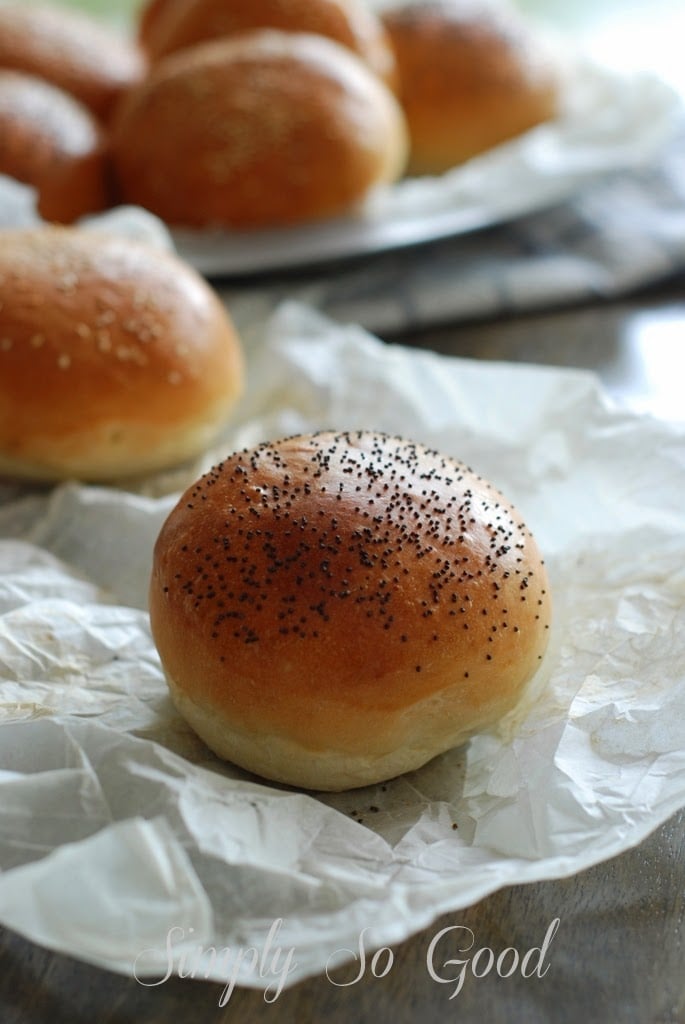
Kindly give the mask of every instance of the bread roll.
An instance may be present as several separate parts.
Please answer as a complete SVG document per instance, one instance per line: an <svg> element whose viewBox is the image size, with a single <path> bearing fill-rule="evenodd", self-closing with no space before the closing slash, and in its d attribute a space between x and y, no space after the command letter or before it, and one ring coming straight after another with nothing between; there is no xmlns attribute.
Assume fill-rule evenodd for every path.
<svg viewBox="0 0 685 1024"><path fill-rule="evenodd" d="M164 525L156 542L149 597L152 630L173 698L181 714L218 755L266 778L317 790L336 790L374 783L416 768L494 722L515 705L546 650L551 602L545 570L533 537L500 493L460 462L403 439L367 432L297 436L231 455L186 491Z"/></svg>
<svg viewBox="0 0 685 1024"><path fill-rule="evenodd" d="M146 32L148 50L154 58L203 42L256 29L270 28L293 32L318 34L334 40L357 54L372 71L392 86L395 82L395 65L393 53L379 17L361 0L179 0L152 0L152 10L148 11Z"/></svg>
<svg viewBox="0 0 685 1024"><path fill-rule="evenodd" d="M100 125L89 110L63 90L31 75L0 69L0 172L34 187L37 192L38 209L44 220L68 223L82 215L104 209L109 204L107 145Z"/></svg>
<svg viewBox="0 0 685 1024"><path fill-rule="evenodd" d="M138 39L144 48L149 51L153 48L153 41L159 25L162 18L166 17L168 11L174 6L178 4L180 0L146 0L138 13L137 26Z"/></svg>
<svg viewBox="0 0 685 1024"><path fill-rule="evenodd" d="M24 71L49 81L78 99L100 118L107 119L119 95L143 77L147 63L138 45L82 13L61 6L16 4L0 5L0 67Z"/></svg>
<svg viewBox="0 0 685 1024"><path fill-rule="evenodd" d="M399 81L398 92L408 122L411 142L410 174L439 174L558 115L559 108L559 77L554 64L527 24L511 10L480 0L411 0L384 12L383 21L395 51Z"/></svg>
<svg viewBox="0 0 685 1024"><path fill-rule="evenodd" d="M354 55L332 41L319 36L266 30L209 43L174 54L154 66L147 81L126 96L113 125L112 147L122 200L144 206L172 225L248 228L296 224L342 213L361 201L374 185L394 180L404 169L407 143L404 119L394 96Z"/></svg>
<svg viewBox="0 0 685 1024"><path fill-rule="evenodd" d="M108 480L165 468L200 453L217 434L242 387L242 360L239 342L222 305L203 279L176 257L125 238L55 226L26 230L0 232L0 475L49 480L73 477L90 480Z"/></svg>

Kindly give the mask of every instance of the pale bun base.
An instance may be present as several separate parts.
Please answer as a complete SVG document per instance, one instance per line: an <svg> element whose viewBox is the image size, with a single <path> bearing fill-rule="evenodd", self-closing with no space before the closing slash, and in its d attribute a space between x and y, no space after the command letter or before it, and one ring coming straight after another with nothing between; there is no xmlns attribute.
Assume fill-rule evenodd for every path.
<svg viewBox="0 0 685 1024"><path fill-rule="evenodd" d="M504 694L476 718L455 726L454 709L463 688L460 679L440 693L420 701L410 709L401 709L394 714L385 710L374 714L365 708L361 734L367 743L365 751L330 748L313 750L287 736L266 732L259 734L238 730L213 707L198 704L167 674L166 679L173 703L183 718L211 750L219 757L266 779L309 790L334 792L363 787L391 779L419 768L440 754L463 744L477 731L502 718L515 705L519 695ZM411 743L398 740L406 731L409 716L411 720Z"/></svg>
<svg viewBox="0 0 685 1024"><path fill-rule="evenodd" d="M41 454L40 459L11 458L0 452L0 477L47 482L74 479L84 479L100 483L147 475L180 465L196 457L216 442L218 432L225 423L237 394L230 393L220 402L206 409L195 423L184 422L176 427L168 426L155 436L149 426L119 421L98 424L85 434L76 434L72 437L56 438L47 435L38 442Z"/></svg>

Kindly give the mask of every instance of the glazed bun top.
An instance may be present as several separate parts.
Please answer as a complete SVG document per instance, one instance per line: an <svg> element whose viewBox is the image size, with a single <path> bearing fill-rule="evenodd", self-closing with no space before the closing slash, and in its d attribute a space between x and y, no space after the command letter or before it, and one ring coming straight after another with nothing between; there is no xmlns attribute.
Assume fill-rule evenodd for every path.
<svg viewBox="0 0 685 1024"><path fill-rule="evenodd" d="M218 754L268 778L316 789L337 789L366 784L415 768L496 720L514 705L539 664L547 642L550 613L548 584L538 547L518 515L495 488L458 461L401 438L368 432L296 436L232 455L198 481L183 496L162 529L156 546L149 602L153 632L177 707Z"/></svg>

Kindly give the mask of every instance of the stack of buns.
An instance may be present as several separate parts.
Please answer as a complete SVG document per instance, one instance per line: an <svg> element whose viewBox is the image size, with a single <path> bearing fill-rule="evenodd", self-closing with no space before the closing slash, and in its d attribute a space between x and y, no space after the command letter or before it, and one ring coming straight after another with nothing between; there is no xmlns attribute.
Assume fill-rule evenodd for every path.
<svg viewBox="0 0 685 1024"><path fill-rule="evenodd" d="M392 181L404 174L439 174L558 115L561 83L554 62L523 17L493 0L398 0L376 14L360 0L149 0L140 13L139 38L151 62L150 82L128 99L116 134L115 157L123 196L152 207L164 217L195 225L216 223L241 228L297 223L347 210L377 183ZM353 138L337 103L295 40L279 42L282 81L278 81L274 67L277 33L319 35L343 46L395 94L397 105L385 94L373 134L378 148L374 173L359 177L359 136ZM320 133L320 116L347 140L344 150L331 153ZM290 133L292 115L304 119L309 107L307 97L318 93L317 110L293 140ZM346 74L332 48L320 56L339 86ZM157 165L174 166L181 195L172 196L170 182L161 180ZM167 108L172 105L178 110L178 139L169 140ZM378 88L369 90L363 99L369 114L378 107ZM304 202L302 196L313 189L326 193L327 202ZM351 173L359 182L357 189L338 189L338 181ZM192 169L188 167L190 151L200 154ZM218 202L217 194L223 189L235 194ZM275 201L276 181L284 188Z"/></svg>
<svg viewBox="0 0 685 1024"><path fill-rule="evenodd" d="M54 6L0 5L0 171L35 186L44 218L67 223L86 213L122 203L144 206L174 227L250 229L304 224L357 211L376 187L393 183L405 174L438 174L557 115L561 93L556 68L525 21L495 0L396 0L379 11L359 0L143 0L131 39L81 14Z"/></svg>

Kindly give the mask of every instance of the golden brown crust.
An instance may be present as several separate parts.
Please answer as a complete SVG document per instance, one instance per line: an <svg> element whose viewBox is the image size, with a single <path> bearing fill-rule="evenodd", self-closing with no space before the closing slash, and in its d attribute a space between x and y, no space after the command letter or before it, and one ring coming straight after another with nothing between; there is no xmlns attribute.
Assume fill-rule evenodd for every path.
<svg viewBox="0 0 685 1024"><path fill-rule="evenodd" d="M177 258L128 239L63 227L0 232L0 473L48 479L75 477L104 480L160 469L196 455L212 440L242 387L242 358L238 340L218 298L198 275Z"/></svg>
<svg viewBox="0 0 685 1024"><path fill-rule="evenodd" d="M442 172L559 114L559 81L556 69L526 24L512 13L478 0L411 0L384 12L383 21L395 51L399 82L398 93L408 121L411 141L410 173L418 174Z"/></svg>
<svg viewBox="0 0 685 1024"><path fill-rule="evenodd" d="M138 46L81 12L47 4L36 6L15 4L0 5L0 67L27 72L52 83L75 97L100 118L107 119L119 96L143 77L146 69L146 60Z"/></svg>
<svg viewBox="0 0 685 1024"><path fill-rule="evenodd" d="M258 29L268 28L300 33L313 33L330 38L354 52L376 74L392 86L396 83L394 55L380 19L361 0L230 0L192 0L186 3L175 0L156 0L157 11L148 12L146 33L149 51L154 59L199 43Z"/></svg>
<svg viewBox="0 0 685 1024"><path fill-rule="evenodd" d="M155 65L145 83L126 97L114 125L112 145L117 178L123 199L146 207L171 224L247 228L298 223L339 214L361 200L373 185L394 179L402 172L406 156L406 136L403 116L391 92L352 54L324 37L266 30L210 43L174 54Z"/></svg>
<svg viewBox="0 0 685 1024"><path fill-rule="evenodd" d="M82 215L104 209L109 205L109 172L106 139L100 126L90 111L71 96L49 83L24 73L0 70L0 171L36 188L38 196L38 209L45 220L68 223Z"/></svg>
<svg viewBox="0 0 685 1024"><path fill-rule="evenodd" d="M151 627L175 700L190 722L220 755L281 781L325 789L364 784L419 765L497 719L516 702L538 665L547 643L550 603L544 567L533 538L502 495L462 464L404 440L366 432L295 437L231 456L187 490L165 524L156 543L150 593Z"/></svg>
<svg viewBox="0 0 685 1024"><path fill-rule="evenodd" d="M147 0L139 10L137 22L137 35L141 44L149 51L153 48L153 41L161 20L165 18L172 7L177 4L180 0Z"/></svg>

